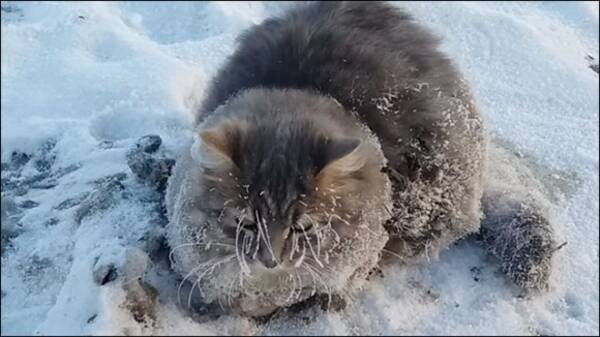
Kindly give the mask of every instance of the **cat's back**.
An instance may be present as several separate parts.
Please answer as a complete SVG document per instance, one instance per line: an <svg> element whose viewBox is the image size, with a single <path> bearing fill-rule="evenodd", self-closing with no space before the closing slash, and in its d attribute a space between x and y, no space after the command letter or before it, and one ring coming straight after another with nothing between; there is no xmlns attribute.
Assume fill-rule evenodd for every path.
<svg viewBox="0 0 600 337"><path fill-rule="evenodd" d="M199 112L198 119L202 119L229 98L242 90L254 87L311 89L335 98L347 107L357 108L367 100L395 82L402 82L407 86L416 81L436 82L438 86L445 87L455 79L455 73L447 59L437 51L437 40L413 22L412 18L394 6L375 1L371 2L320 2L297 5L281 17L269 19L245 32L239 37L237 49L215 77Z"/></svg>

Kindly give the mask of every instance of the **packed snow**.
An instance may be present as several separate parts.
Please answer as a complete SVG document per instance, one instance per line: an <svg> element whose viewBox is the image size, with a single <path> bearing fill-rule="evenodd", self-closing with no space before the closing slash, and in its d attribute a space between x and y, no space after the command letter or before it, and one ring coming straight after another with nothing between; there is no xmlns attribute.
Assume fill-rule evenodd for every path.
<svg viewBox="0 0 600 337"><path fill-rule="evenodd" d="M212 75L235 47L235 38L242 30L284 10L289 3L227 2L45 2L41 3L1 1L1 132L2 194L1 335L53 334L276 334L456 334L599 335L599 80L598 76L599 42L598 2L505 2L397 3L442 39L442 49L454 60L470 84L495 144L492 165L515 165L515 177L524 169L535 176L552 206L559 240L568 242L556 255L552 287L547 293L524 297L498 269L498 265L474 239L463 240L441 254L440 258L418 266L392 266L383 270L383 277L373 277L343 312L324 312L316 307L277 316L265 323L234 316L214 317L204 312L192 314L177 302L177 281L163 262L143 252L160 250L164 220L159 209L161 195L129 169L132 148L146 150L158 161L173 158L189 148L193 113ZM151 306L152 321L139 319L134 309L126 306L128 293L149 295L139 307ZM154 293L136 282L146 267L153 271L147 277ZM163 142L157 146L148 138L135 145L143 135L158 134ZM507 183L518 184L519 179L507 177Z"/></svg>

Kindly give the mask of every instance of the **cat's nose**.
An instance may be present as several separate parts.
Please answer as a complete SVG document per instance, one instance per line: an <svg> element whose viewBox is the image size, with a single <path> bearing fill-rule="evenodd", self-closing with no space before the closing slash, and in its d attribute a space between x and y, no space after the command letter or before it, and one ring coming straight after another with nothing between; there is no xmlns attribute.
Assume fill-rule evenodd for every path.
<svg viewBox="0 0 600 337"><path fill-rule="evenodd" d="M264 231L266 234L261 237L256 259L259 261L268 269L272 269L282 263L288 227L283 225L279 225L276 223L272 223L271 226L265 226Z"/></svg>
<svg viewBox="0 0 600 337"><path fill-rule="evenodd" d="M278 264L277 262L270 259L265 260L261 261L265 267L271 269L277 266Z"/></svg>
<svg viewBox="0 0 600 337"><path fill-rule="evenodd" d="M259 249L257 256L257 260L261 262L266 268L271 269L277 266L278 264L277 262L272 255L270 250L263 246L262 245Z"/></svg>
<svg viewBox="0 0 600 337"><path fill-rule="evenodd" d="M276 267L279 263L279 261L277 261L279 257L276 250L274 251L270 249L265 245L264 244L259 246L258 251L256 255L256 260L260 261L265 268L272 269ZM274 250L277 247L273 247ZM275 257L273 257L273 254L275 254Z"/></svg>

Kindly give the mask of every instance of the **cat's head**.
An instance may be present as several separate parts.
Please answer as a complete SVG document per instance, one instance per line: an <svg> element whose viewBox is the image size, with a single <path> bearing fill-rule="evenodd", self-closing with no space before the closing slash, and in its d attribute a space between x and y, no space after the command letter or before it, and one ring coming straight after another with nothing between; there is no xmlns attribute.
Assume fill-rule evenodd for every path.
<svg viewBox="0 0 600 337"><path fill-rule="evenodd" d="M197 145L193 150L196 164L200 166L198 182L200 189L197 205L202 211L205 224L202 233L203 240L215 242L219 245L232 247L235 260L242 273L287 273L310 268L322 268L332 270L343 256L344 244L356 244L355 250L365 249L355 242L368 239L359 226L364 229L364 211L382 206L386 191L386 178L381 172L383 157L379 148L350 114L331 99L298 91L250 90L221 107L197 131ZM382 223L374 221L366 225L380 228Z"/></svg>

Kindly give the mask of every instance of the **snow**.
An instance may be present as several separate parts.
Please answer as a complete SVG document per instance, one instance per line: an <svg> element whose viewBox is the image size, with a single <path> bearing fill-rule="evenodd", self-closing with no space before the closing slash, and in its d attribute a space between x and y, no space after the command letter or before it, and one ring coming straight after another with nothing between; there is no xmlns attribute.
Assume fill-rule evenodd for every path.
<svg viewBox="0 0 600 337"><path fill-rule="evenodd" d="M189 145L193 109L200 102L208 81L234 47L235 36L243 29L285 9L286 3L65 2L22 3L1 1L1 160L8 163L13 150L33 153L49 138L56 140L52 170L56 187L30 189L13 200L18 204L33 199L39 206L23 210L17 226L2 216L3 226L19 232L2 256L1 335L18 334L318 334L578 334L599 335L599 205L599 87L598 74L591 70L586 55L599 59L598 2L499 2L401 3L415 18L442 38L442 49L453 58L470 83L493 138L512 153L519 153L551 193L562 240L569 242L557 255L552 291L529 298L523 297L497 269L497 265L475 241L464 240L443 253L437 261L418 266L392 266L384 270L384 277L370 280L349 309L336 313L323 313L313 308L296 315L281 315L263 326L245 318L224 316L216 320L192 320L170 295L167 285L159 290L155 327L138 324L122 306L125 285L115 282L102 286L95 284L93 272L97 259L119 263L139 253L137 243L162 234L153 221L156 193L131 176L124 156L140 136L159 133L163 141L162 151L173 158ZM54 209L63 201L93 189L93 180L123 171L129 175L121 182L126 188L108 209L94 213L77 224L72 217L76 208ZM39 174L31 160L21 171L23 180ZM79 164L78 170L60 176L56 170ZM168 276L156 275L157 284L168 284Z"/></svg>

